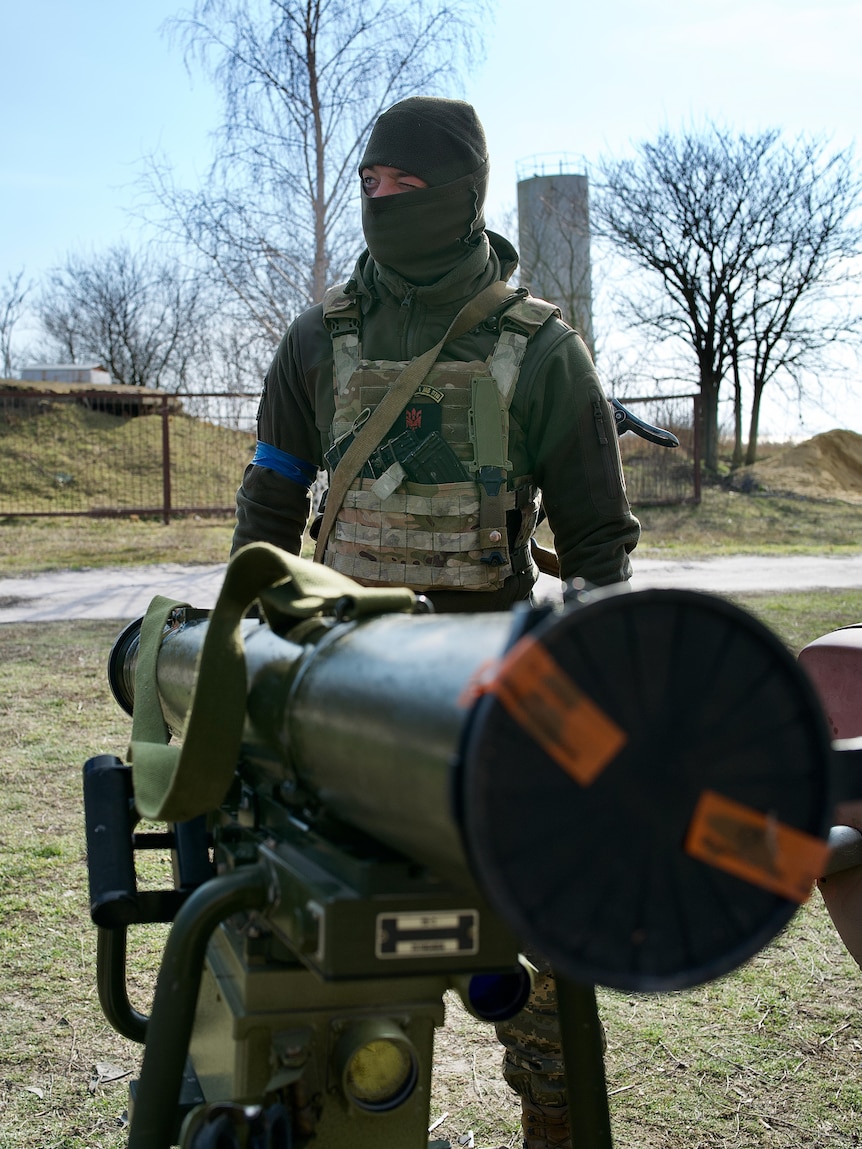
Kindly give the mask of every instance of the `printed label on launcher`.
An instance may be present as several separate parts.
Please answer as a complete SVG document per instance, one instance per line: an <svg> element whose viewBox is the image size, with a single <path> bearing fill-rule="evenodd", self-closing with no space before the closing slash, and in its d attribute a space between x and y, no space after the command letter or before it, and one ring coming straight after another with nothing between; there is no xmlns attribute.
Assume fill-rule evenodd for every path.
<svg viewBox="0 0 862 1149"><path fill-rule="evenodd" d="M375 956L381 959L430 956L451 954L461 956L477 954L479 945L479 916L476 910L469 909L434 913L415 912L378 914L376 923Z"/></svg>

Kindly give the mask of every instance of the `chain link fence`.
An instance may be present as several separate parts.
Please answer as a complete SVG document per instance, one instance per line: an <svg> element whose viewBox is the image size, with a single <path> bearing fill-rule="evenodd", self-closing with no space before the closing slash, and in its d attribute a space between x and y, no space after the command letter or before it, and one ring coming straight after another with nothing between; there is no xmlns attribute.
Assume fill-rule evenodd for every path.
<svg viewBox="0 0 862 1149"><path fill-rule="evenodd" d="M202 393L180 395L124 394L106 388L65 394L0 391L0 516L84 515L88 516L157 515L167 521L179 514L233 514L236 488L255 448L255 424L258 394ZM640 398L623 400L639 418L673 431L681 441L678 449L660 448L628 433L620 441L629 495L634 505L700 501L697 397L683 396L670 399Z"/></svg>

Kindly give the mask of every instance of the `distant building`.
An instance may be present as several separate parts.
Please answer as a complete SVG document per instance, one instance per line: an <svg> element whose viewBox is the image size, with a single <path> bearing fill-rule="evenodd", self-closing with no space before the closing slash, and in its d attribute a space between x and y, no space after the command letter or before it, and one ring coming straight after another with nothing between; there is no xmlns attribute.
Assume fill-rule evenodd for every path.
<svg viewBox="0 0 862 1149"><path fill-rule="evenodd" d="M520 283L536 295L560 306L564 319L576 328L593 351L589 202L588 176L576 173L578 168L586 170L583 161L567 154L551 156L534 156L517 163L517 186L521 267Z"/></svg>
<svg viewBox="0 0 862 1149"><path fill-rule="evenodd" d="M127 417L165 411L175 414L183 412L182 400L177 396L155 388L112 383L110 373L98 364L31 365L21 371L21 379L0 379L0 418L7 407L16 408L37 402L46 409L52 400L73 400L92 410L98 410Z"/></svg>
<svg viewBox="0 0 862 1149"><path fill-rule="evenodd" d="M84 364L38 364L22 369L20 376L22 381L45 382L57 382L69 384L97 385L110 385L112 381L109 371L97 363L86 363Z"/></svg>

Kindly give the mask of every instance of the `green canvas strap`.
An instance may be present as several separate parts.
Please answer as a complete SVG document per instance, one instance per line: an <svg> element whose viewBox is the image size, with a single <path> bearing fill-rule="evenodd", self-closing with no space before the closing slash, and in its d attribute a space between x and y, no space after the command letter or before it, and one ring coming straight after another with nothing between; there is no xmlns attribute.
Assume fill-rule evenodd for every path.
<svg viewBox="0 0 862 1149"><path fill-rule="evenodd" d="M323 320L331 335L333 347L333 372L336 395L344 394L361 358L361 308L357 296L346 293L345 284L330 288L325 292L322 305Z"/></svg>
<svg viewBox="0 0 862 1149"><path fill-rule="evenodd" d="M238 550L230 562L201 649L182 747L166 745L170 735L161 711L157 680L158 655L166 624L180 603L158 596L154 598L142 624L135 683L135 701L131 742L127 758L131 764L136 807L141 816L154 820L185 821L219 807L229 790L240 754L247 699L247 681L241 623L250 605L259 598L269 622L304 619L333 610L337 603L344 617L412 609L416 597L407 588L365 588L330 568L310 563L266 543L252 543Z"/></svg>
<svg viewBox="0 0 862 1149"><path fill-rule="evenodd" d="M483 290L462 308L441 340L433 347L406 365L354 439L331 475L325 510L317 540L314 556L315 563L322 563L328 539L347 491L366 462L433 366L446 343L462 335L488 318L512 297L513 291L502 281L496 281Z"/></svg>
<svg viewBox="0 0 862 1149"><path fill-rule="evenodd" d="M496 382L503 406L508 410L512 399L529 342L548 319L561 316L559 308L543 300L526 295L517 299L500 317L500 334L489 363L489 370Z"/></svg>
<svg viewBox="0 0 862 1149"><path fill-rule="evenodd" d="M508 552L506 516L511 500L507 484L507 471L513 469L508 457L508 408L504 406L495 381L490 375L473 378L471 386L470 432L474 450L474 458L471 468L479 487L480 499L479 517L480 547L485 553L482 560L503 565Z"/></svg>
<svg viewBox="0 0 862 1149"><path fill-rule="evenodd" d="M173 611L189 605L157 595L151 602L141 625L135 676L132 740L155 745L167 743L170 734L163 717L159 700L157 682L157 661L162 638Z"/></svg>

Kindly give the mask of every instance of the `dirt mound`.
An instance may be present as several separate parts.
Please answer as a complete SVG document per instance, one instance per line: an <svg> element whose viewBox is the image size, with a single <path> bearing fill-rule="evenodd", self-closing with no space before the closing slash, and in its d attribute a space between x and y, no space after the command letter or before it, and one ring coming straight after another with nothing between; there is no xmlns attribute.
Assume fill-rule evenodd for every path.
<svg viewBox="0 0 862 1149"><path fill-rule="evenodd" d="M834 430L817 435L795 446L786 448L762 461L741 469L734 475L732 485L736 490L758 490L773 493L787 493L817 498L839 499L847 502L862 503L862 435L848 430Z"/></svg>

